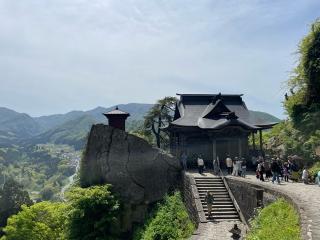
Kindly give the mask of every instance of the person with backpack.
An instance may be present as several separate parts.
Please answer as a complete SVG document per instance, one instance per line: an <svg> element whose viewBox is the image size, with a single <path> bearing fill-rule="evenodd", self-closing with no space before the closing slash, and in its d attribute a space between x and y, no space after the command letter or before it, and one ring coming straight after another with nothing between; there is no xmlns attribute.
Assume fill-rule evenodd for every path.
<svg viewBox="0 0 320 240"><path fill-rule="evenodd" d="M280 172L280 170L281 172L280 167L277 161L275 160L274 159L271 165L271 169L273 177L272 178L272 182L273 184L276 179L278 183L279 185L280 183L280 177L279 179Z"/></svg>
<svg viewBox="0 0 320 240"><path fill-rule="evenodd" d="M207 204L208 210L208 217L211 217L212 211L212 207L214 199L213 194L212 192L207 191L206 195L205 200Z"/></svg>

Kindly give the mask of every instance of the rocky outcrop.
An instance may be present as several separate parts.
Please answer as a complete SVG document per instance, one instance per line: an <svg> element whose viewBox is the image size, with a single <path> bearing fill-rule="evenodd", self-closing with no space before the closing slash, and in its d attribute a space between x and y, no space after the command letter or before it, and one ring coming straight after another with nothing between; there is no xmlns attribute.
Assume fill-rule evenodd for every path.
<svg viewBox="0 0 320 240"><path fill-rule="evenodd" d="M143 209L149 204L159 200L172 188L175 186L180 175L180 166L179 161L172 156L148 144L145 140L129 134L121 130L102 124L98 124L93 126L89 135L86 149L81 163L80 174L80 182L83 187L105 183L109 183L113 185L113 189L121 196L122 200L130 205L131 217L139 221L143 216ZM141 210L135 211L137 209Z"/></svg>

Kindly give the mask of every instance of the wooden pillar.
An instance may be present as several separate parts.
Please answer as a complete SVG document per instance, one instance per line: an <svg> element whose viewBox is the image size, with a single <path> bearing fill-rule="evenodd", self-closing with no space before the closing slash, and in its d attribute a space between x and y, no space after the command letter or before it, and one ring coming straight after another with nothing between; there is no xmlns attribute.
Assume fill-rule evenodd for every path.
<svg viewBox="0 0 320 240"><path fill-rule="evenodd" d="M263 152L263 146L262 135L262 131L260 128L259 132L260 138L260 149L262 155Z"/></svg>
<svg viewBox="0 0 320 240"><path fill-rule="evenodd" d="M255 134L253 131L252 133L253 147L254 152L256 149L255 138Z"/></svg>
<svg viewBox="0 0 320 240"><path fill-rule="evenodd" d="M213 148L213 159L212 160L216 159L217 155L216 143L216 139L214 139L212 140Z"/></svg>
<svg viewBox="0 0 320 240"><path fill-rule="evenodd" d="M242 156L242 143L241 138L238 138L238 153L240 159Z"/></svg>

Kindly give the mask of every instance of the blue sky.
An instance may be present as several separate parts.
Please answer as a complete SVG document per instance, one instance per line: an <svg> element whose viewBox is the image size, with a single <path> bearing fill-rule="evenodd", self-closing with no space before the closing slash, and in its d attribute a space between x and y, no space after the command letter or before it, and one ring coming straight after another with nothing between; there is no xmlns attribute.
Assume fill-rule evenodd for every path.
<svg viewBox="0 0 320 240"><path fill-rule="evenodd" d="M284 117L281 101L285 92L285 83L297 61L298 57L295 53L299 42L309 30L311 24L320 14L320 0L239 1L191 0L30 0L0 0L0 105L36 116L57 113L62 113L72 110L85 110L100 106L109 106L121 103L137 102L152 103L164 96L174 95L178 93L242 93L249 109L267 111L279 117Z"/></svg>

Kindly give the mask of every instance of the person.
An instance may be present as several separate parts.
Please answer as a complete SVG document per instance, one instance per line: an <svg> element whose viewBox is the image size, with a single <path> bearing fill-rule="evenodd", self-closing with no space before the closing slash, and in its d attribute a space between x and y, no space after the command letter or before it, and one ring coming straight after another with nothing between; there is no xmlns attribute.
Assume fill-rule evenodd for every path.
<svg viewBox="0 0 320 240"><path fill-rule="evenodd" d="M219 174L219 170L220 166L219 157L217 156L218 157L214 160L213 165L214 170L214 174L217 175Z"/></svg>
<svg viewBox="0 0 320 240"><path fill-rule="evenodd" d="M237 169L238 165L237 163L238 161L238 157L235 157L235 158L233 162L233 170L232 175L234 176L238 176L238 167Z"/></svg>
<svg viewBox="0 0 320 240"><path fill-rule="evenodd" d="M228 174L231 174L232 172L232 160L229 155L227 155L226 162L227 170Z"/></svg>
<svg viewBox="0 0 320 240"><path fill-rule="evenodd" d="M319 187L320 187L320 169L317 174L316 180L316 184L317 182Z"/></svg>
<svg viewBox="0 0 320 240"><path fill-rule="evenodd" d="M207 191L206 195L205 200L207 204L208 210L208 217L211 217L212 211L212 207L214 199L212 192Z"/></svg>
<svg viewBox="0 0 320 240"><path fill-rule="evenodd" d="M241 171L242 175L241 176L245 178L246 176L246 167L247 169L246 165L246 161L244 160L243 159L241 168L242 170Z"/></svg>
<svg viewBox="0 0 320 240"><path fill-rule="evenodd" d="M268 161L265 161L264 166L265 167L266 179L269 181L270 178L272 177L271 166L270 160L266 160Z"/></svg>
<svg viewBox="0 0 320 240"><path fill-rule="evenodd" d="M197 160L197 162L199 174L202 174L204 170L204 160L203 160L201 155L200 154Z"/></svg>
<svg viewBox="0 0 320 240"><path fill-rule="evenodd" d="M261 160L258 164L257 169L259 176L260 181L264 181L264 175L263 177L264 172L264 168L263 163Z"/></svg>
<svg viewBox="0 0 320 240"><path fill-rule="evenodd" d="M181 158L182 165L184 170L186 171L187 169L187 154L184 152L183 151Z"/></svg>
<svg viewBox="0 0 320 240"><path fill-rule="evenodd" d="M306 167L304 167L302 174L302 179L304 183L304 184L308 184L308 172Z"/></svg>
<svg viewBox="0 0 320 240"><path fill-rule="evenodd" d="M276 179L279 185L280 183L279 173L280 171L280 166L279 166L277 161L275 160L274 159L271 165L271 169L273 177L272 178L272 182L273 184Z"/></svg>
<svg viewBox="0 0 320 240"><path fill-rule="evenodd" d="M289 166L287 162L286 161L283 165L283 173L285 182L288 182L289 178Z"/></svg>

